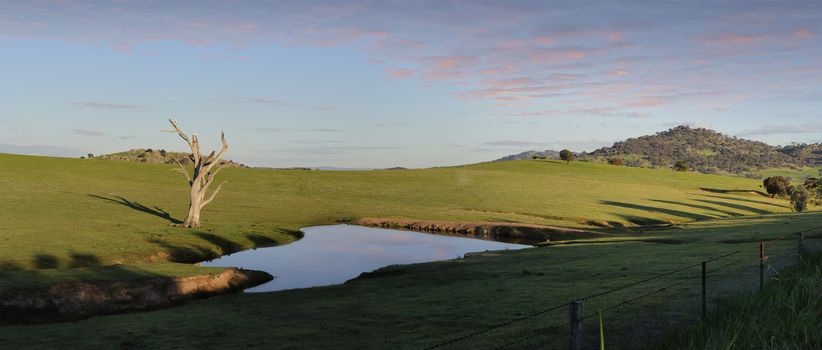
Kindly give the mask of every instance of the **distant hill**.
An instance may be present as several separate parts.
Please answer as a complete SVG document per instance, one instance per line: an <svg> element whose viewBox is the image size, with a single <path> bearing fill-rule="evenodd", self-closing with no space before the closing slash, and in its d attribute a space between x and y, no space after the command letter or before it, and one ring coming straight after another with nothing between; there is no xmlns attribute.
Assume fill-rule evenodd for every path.
<svg viewBox="0 0 822 350"><path fill-rule="evenodd" d="M521 160L534 159L534 157L538 157L548 159L559 159L559 152L554 150L536 151L532 150L513 155L506 156L494 161L502 161Z"/></svg>
<svg viewBox="0 0 822 350"><path fill-rule="evenodd" d="M189 158L190 154L181 152L168 152L164 150L144 149L133 149L128 151L96 156L90 155L90 158L107 160L128 161L132 162L153 163L175 164L178 162L185 165L192 164L192 160ZM246 165L229 160L222 160L221 165L228 167L248 168Z"/></svg>
<svg viewBox="0 0 822 350"><path fill-rule="evenodd" d="M677 161L685 160L694 171L712 174L735 174L756 177L755 173L761 169L778 168L798 169L804 166L813 166L822 165L822 144L798 144L782 147L775 147L762 142L743 139L726 135L704 128L693 128L686 126L679 126L669 130L650 135L633 138L590 152L582 152L576 155L579 160L602 163L620 159L628 166L656 168L671 168ZM529 159L532 151L502 158L499 160Z"/></svg>

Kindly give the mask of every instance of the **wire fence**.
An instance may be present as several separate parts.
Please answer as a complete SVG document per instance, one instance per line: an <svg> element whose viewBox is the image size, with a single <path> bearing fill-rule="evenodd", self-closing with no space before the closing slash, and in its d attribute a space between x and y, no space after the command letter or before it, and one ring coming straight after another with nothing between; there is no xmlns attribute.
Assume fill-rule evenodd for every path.
<svg viewBox="0 0 822 350"><path fill-rule="evenodd" d="M563 322L554 322L547 326L534 326L513 339L502 339L498 337L485 341L486 348L499 349L522 348L543 348L549 345L560 345L574 349L581 349L581 325L583 321L604 315L645 299L682 288L690 288L701 287L701 318L708 316L707 303L709 285L719 291L712 294L722 293L726 288L728 292L739 291L739 285L724 288L720 288L718 283L708 283L707 276L716 276L719 272L730 273L733 268L759 266L758 282L761 289L766 279L766 273L778 273L780 265L788 265L806 249L803 241L805 233L822 230L822 226L769 238L744 243L757 243L756 255L742 253L754 253L753 249L739 249L683 266L655 275L541 309L535 312L455 337L449 340L431 346L425 349L436 349L459 345L470 339L485 336L513 325L534 320L550 314L554 315L561 310L569 310L568 320ZM778 247L766 254L765 247L771 248L771 243L788 239L798 237L796 247ZM599 307L591 308L595 313L582 314L582 303L597 300ZM614 301L603 297L612 296L621 292L631 292L632 296L619 298ZM697 275L679 276L685 272L695 270L701 267L702 271L701 279ZM672 281L662 282L673 277L678 277ZM575 304L579 309L575 316Z"/></svg>

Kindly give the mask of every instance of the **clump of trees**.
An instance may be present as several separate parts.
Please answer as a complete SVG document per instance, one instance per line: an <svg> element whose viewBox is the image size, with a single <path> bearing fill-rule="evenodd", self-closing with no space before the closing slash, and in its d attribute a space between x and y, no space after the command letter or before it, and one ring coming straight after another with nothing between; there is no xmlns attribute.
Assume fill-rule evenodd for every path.
<svg viewBox="0 0 822 350"><path fill-rule="evenodd" d="M778 196L783 197L788 195L790 191L791 186L790 182L791 182L790 178L785 177L781 176L775 176L767 178L763 181L763 185L767 193L772 197L776 197Z"/></svg>
<svg viewBox="0 0 822 350"><path fill-rule="evenodd" d="M574 153L567 149L562 149L564 150L560 151L560 159L569 163L574 160Z"/></svg>
<svg viewBox="0 0 822 350"><path fill-rule="evenodd" d="M678 160L674 165L674 170L682 172L685 172L689 171L689 164L687 161L683 160Z"/></svg>
<svg viewBox="0 0 822 350"><path fill-rule="evenodd" d="M807 210L810 197L809 191L803 186L791 186L789 190L790 194L790 201L791 207L794 212L802 212Z"/></svg>
<svg viewBox="0 0 822 350"><path fill-rule="evenodd" d="M609 159L609 164L619 166L623 166L625 163L623 158L611 158L613 159Z"/></svg>
<svg viewBox="0 0 822 350"><path fill-rule="evenodd" d="M780 149L761 142L746 140L728 136L706 129L680 126L669 130L652 135L629 139L579 156L593 158L599 157L612 158L631 154L643 156L650 166L657 167L671 168L677 160L688 159L690 171L742 174L765 168L777 168L803 165L797 157L780 152ZM626 165L632 166L631 158L626 158ZM822 159L822 146L818 153L817 158Z"/></svg>

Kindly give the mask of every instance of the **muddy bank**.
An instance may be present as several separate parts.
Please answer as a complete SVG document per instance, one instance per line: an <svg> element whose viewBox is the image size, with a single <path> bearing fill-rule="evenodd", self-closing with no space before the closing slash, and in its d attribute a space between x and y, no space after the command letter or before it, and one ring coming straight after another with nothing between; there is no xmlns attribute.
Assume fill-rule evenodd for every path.
<svg viewBox="0 0 822 350"><path fill-rule="evenodd" d="M431 221L371 218L364 218L357 221L358 225L392 229L407 230L453 236L474 238L511 243L535 245L541 243L553 241L561 241L574 239L602 237L602 234L585 230L552 226L503 222L467 222Z"/></svg>
<svg viewBox="0 0 822 350"><path fill-rule="evenodd" d="M76 282L54 284L43 288L29 289L12 289L0 291L0 325L56 322L81 319L97 315L149 310L175 305L187 300L206 297L219 294L238 291L270 281L273 277L265 272L239 269L228 269L219 273L175 278L161 277L120 281Z"/></svg>

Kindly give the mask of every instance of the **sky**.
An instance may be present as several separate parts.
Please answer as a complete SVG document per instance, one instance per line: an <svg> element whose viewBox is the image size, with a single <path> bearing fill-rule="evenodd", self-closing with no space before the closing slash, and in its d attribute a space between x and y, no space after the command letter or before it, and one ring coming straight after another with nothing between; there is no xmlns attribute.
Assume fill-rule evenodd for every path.
<svg viewBox="0 0 822 350"><path fill-rule="evenodd" d="M469 1L465 0L409 1L159 1L7 0L0 2L0 152L75 157L141 148L187 150L181 140L169 132L168 118L175 118L185 132L197 132L205 148L219 148L219 131L224 131L231 146L226 158L256 166L425 167L481 162L528 150L563 149L589 151L623 139L657 132L681 125L711 128L726 134L781 145L822 140L822 1Z"/></svg>

